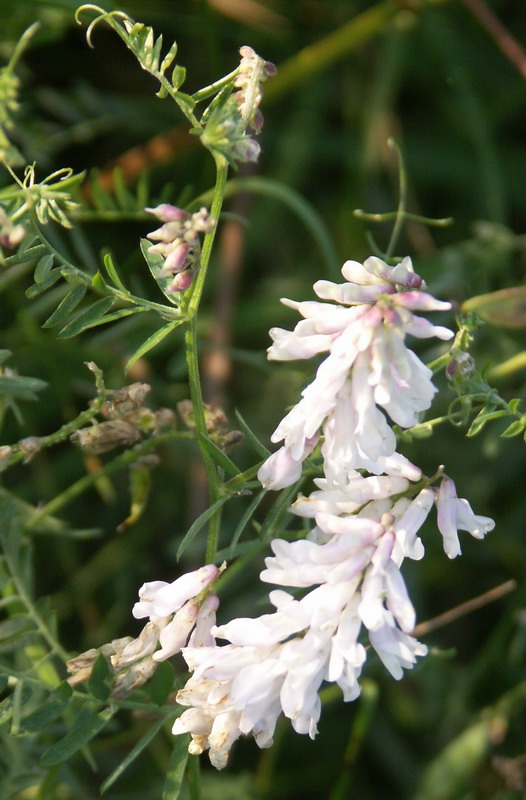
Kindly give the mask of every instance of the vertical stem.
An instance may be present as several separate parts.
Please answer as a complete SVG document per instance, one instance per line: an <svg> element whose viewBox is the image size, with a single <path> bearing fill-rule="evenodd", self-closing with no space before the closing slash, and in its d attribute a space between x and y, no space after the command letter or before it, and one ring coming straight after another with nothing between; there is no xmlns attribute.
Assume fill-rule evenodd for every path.
<svg viewBox="0 0 526 800"><path fill-rule="evenodd" d="M214 462L205 448L201 437L207 438L208 436L204 411L199 368L196 328L196 317L203 289L217 225L204 239L201 257L201 264L187 309L190 321L185 332L185 344L190 392L197 432L200 434L199 445L207 478L210 505L214 504L220 496L221 481ZM228 169L228 164L224 158L217 156L216 161L217 173L210 213L214 220L218 221L223 201ZM209 521L209 530L206 551L206 563L213 563L217 550L221 512L220 507Z"/></svg>

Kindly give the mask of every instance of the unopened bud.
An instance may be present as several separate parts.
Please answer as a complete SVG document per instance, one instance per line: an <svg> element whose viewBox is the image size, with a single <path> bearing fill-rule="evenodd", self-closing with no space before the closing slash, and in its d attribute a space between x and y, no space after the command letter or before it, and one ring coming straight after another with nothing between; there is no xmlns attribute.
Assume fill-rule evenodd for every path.
<svg viewBox="0 0 526 800"><path fill-rule="evenodd" d="M0 472L7 467L6 461L13 452L13 448L9 445L0 446Z"/></svg>
<svg viewBox="0 0 526 800"><path fill-rule="evenodd" d="M111 690L111 695L117 699L121 699L126 697L134 690L148 681L156 671L158 664L150 656L134 664L130 668L120 672L115 681Z"/></svg>
<svg viewBox="0 0 526 800"><path fill-rule="evenodd" d="M179 221L183 221L189 218L188 213L183 210L168 203L163 203L154 208L145 208L145 211L154 215L160 220L164 222Z"/></svg>
<svg viewBox="0 0 526 800"><path fill-rule="evenodd" d="M176 292L185 292L191 285L195 276L195 271L189 269L182 272L177 273L167 290L169 293Z"/></svg>
<svg viewBox="0 0 526 800"><path fill-rule="evenodd" d="M191 249L189 244L185 244L179 240L177 244L171 250L167 256L162 270L159 275L160 278L165 278L171 274L179 272L183 270L187 264L187 260Z"/></svg>
<svg viewBox="0 0 526 800"><path fill-rule="evenodd" d="M120 419L116 419L100 423L95 424L89 428L81 429L73 433L70 438L73 443L89 454L96 455L110 450L118 446L130 446L136 442L139 438L139 433L133 424Z"/></svg>
<svg viewBox="0 0 526 800"><path fill-rule="evenodd" d="M138 637L130 642L127 642L124 648L110 657L111 664L114 670L118 671L153 653L156 649L161 627L151 621L146 624Z"/></svg>
<svg viewBox="0 0 526 800"><path fill-rule="evenodd" d="M41 441L38 437L32 436L33 437L28 437L20 441L18 444L20 451L24 453L25 456L24 463L29 463L35 455L40 451L41 447Z"/></svg>

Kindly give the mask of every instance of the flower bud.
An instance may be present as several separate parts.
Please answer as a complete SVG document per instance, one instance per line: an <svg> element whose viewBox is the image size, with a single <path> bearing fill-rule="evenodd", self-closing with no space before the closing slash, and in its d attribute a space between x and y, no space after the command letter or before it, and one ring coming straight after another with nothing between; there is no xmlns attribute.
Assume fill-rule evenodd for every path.
<svg viewBox="0 0 526 800"><path fill-rule="evenodd" d="M194 270L187 269L176 274L167 291L170 293L175 292L185 292L191 285L196 274Z"/></svg>
<svg viewBox="0 0 526 800"><path fill-rule="evenodd" d="M135 443L139 438L139 433L134 425L121 419L117 419L99 423L97 423L88 428L81 429L75 432L70 436L70 440L76 445L89 454L96 455L110 450L118 446L129 446Z"/></svg>

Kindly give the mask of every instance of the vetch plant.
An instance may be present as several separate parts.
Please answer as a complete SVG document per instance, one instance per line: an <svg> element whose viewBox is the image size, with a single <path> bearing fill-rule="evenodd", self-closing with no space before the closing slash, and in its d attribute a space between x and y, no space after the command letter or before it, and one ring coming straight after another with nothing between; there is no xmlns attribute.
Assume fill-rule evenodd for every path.
<svg viewBox="0 0 526 800"><path fill-rule="evenodd" d="M517 400L505 401L479 372L469 351L479 320L472 314L457 317L458 332L452 330L452 303L433 296L409 255L395 256L402 224L408 218L423 224L446 224L406 212L406 172L399 152L400 200L396 214L359 216L395 222L388 246L361 261L349 259L341 267L342 282L327 280L323 270L313 287L316 298L281 300L301 317L293 329L270 327L269 361L315 361L312 376L269 437L277 449L271 453L239 413L234 430L226 412L203 401L198 317L212 251L227 193L251 184L227 180L229 169L259 159L264 85L277 69L248 46L241 46L238 67L192 95L181 91L187 73L176 63L177 43L166 50L161 36L122 12L87 4L77 10L77 21L89 19L88 43L98 23L107 23L159 85L157 97L173 100L215 163L215 184L208 193L180 206L161 198L132 197L134 219L157 227L135 244L145 272L161 301L142 296L106 250L99 269L89 272L58 241L49 225L72 230L89 210L79 187L84 177L63 168L38 181L36 164L18 177L16 160L5 161L12 184L0 190L0 243L7 253L5 268L32 268L34 281L25 294L29 299L41 297L47 315L41 327L57 329L63 340L142 314L155 321L156 329L127 355L128 372L177 329L182 329L189 398L175 406L185 427L181 430L174 410L146 405L150 384L138 379L109 390L101 369L91 360L86 363L95 378L95 395L82 412L50 434L0 444L0 471L30 462L59 445L80 453L88 467L86 473L46 502L34 507L6 487L0 490L1 531L0 671L8 694L2 709L12 736L38 741L38 776L28 787L49 786L71 756L89 753L88 743L101 731L114 732L118 712L136 714L142 727L137 743L101 784L105 793L163 728L172 748L162 800L176 800L187 769L193 799L199 797L196 756L207 751L213 767L224 769L235 741L249 735L261 749L272 746L278 721L286 717L296 733L317 737L327 683L337 687L345 703L360 699L369 660L377 659L397 682L430 652L415 630L417 616L404 575L408 561L422 561L435 529L447 559L459 557L465 533L482 540L494 527L494 519L475 513L455 480L455 463L435 464L430 476L407 456L407 445L446 422L468 426L469 437L496 419L512 417L502 436L524 435L526 420ZM142 621L140 633L99 642L76 656L66 651L49 608L33 599L32 536L42 533L81 539L100 535L96 529L71 529L55 515L95 485L103 494L110 475L129 472L131 513L116 529L125 534L147 511L151 474L170 446L190 441L200 455L206 480L208 506L195 518L177 546L178 559L192 550L193 568L162 581L147 573L128 617ZM246 615L226 620L220 605L222 592L246 562L268 548L257 591L268 596L269 611L254 617L251 601L240 600ZM1 417L5 416L46 389L43 381L0 368ZM9 78L2 120L10 122L15 103L14 56L3 79ZM242 471L231 451L244 437L258 460ZM446 412L428 419L442 379L444 395L455 395ZM237 521L225 548L223 510L228 502ZM316 238L329 253L314 214ZM303 220L314 217L294 198ZM249 504L239 514L235 502L241 497ZM257 536L239 541L252 527ZM435 357L427 363L430 341ZM2 349L1 362L13 354Z"/></svg>

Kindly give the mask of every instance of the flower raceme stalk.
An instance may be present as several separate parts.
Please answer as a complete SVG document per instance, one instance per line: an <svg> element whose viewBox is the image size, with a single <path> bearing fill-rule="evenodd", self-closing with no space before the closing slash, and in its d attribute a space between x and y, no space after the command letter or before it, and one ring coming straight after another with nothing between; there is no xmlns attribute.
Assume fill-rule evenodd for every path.
<svg viewBox="0 0 526 800"><path fill-rule="evenodd" d="M315 479L316 489L307 497L299 496L289 511L313 521L315 525L303 540L274 539L260 580L279 586L268 594L273 611L256 618L239 618L222 625L215 625L216 597L210 594L195 615L200 633L183 642L191 623L178 618L192 601L171 587L185 585L185 576L171 585L155 582L144 585L133 615L164 620L160 649L152 657L159 660L180 649L192 674L176 700L187 708L174 723L173 734L191 733L190 753L198 754L208 749L212 764L220 770L226 765L232 745L241 734L251 734L260 747L270 747L279 715L288 716L295 731L315 737L321 710L319 690L324 681L338 684L347 702L360 695L359 679L369 651L373 650L396 681L428 650L412 636L416 615L401 572L404 559L421 560L425 551L419 532L434 506L446 556L453 558L460 554L459 529L479 539L494 527L493 519L475 515L466 499L458 498L455 485L440 466L438 488L396 449L396 438L388 420L408 429L430 405L436 390L431 381L432 373L405 344L405 336L451 338L452 331L432 324L415 312L439 311L451 308L424 291L424 285L407 258L393 268L374 256L361 264L348 260L342 270L346 284L318 281L313 288L324 303L283 301L303 316L293 332L272 328L269 358L287 360L328 353L298 404L281 421L271 439L284 445L261 466L258 479L270 490L289 486L301 476L302 462L320 442L324 477Z"/></svg>

